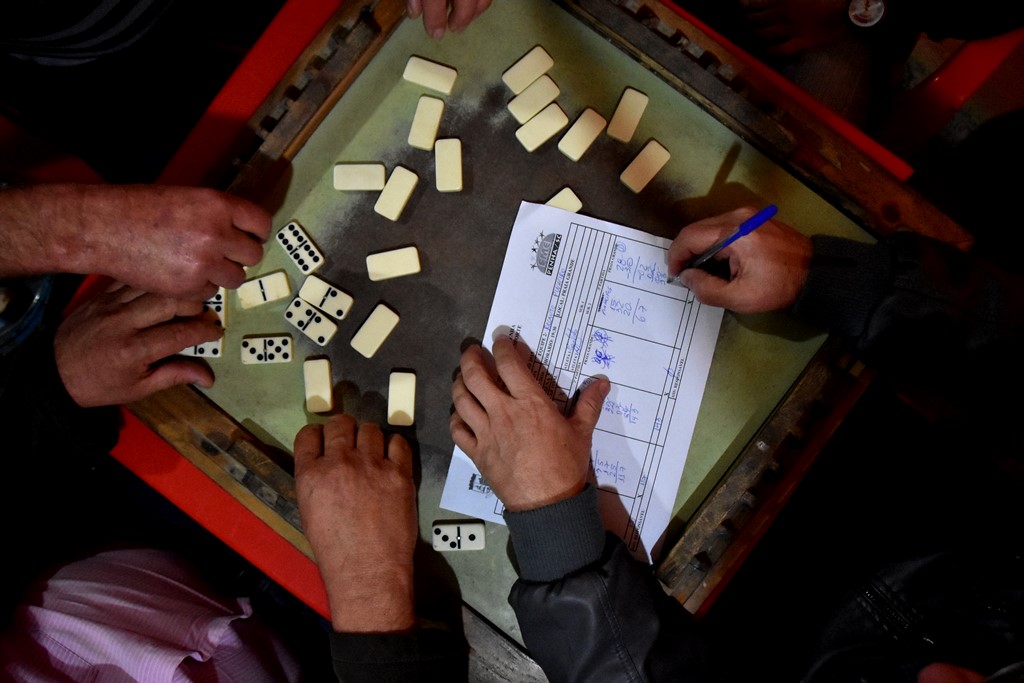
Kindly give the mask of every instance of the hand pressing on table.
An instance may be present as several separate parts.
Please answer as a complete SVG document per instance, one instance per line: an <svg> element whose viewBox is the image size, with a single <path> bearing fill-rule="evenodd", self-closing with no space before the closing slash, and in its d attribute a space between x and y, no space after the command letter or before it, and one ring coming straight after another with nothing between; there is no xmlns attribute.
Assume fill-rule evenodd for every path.
<svg viewBox="0 0 1024 683"><path fill-rule="evenodd" d="M462 353L459 373L452 386L452 397L455 410L449 422L453 440L472 460L505 507L514 512L533 509L569 498L583 490L590 470L592 434L611 386L607 379L598 378L581 391L572 416L566 419L534 378L519 351L507 337L499 337L493 344L493 356L477 344Z"/></svg>
<svg viewBox="0 0 1024 683"><path fill-rule="evenodd" d="M303 529L311 547L327 592L333 630L345 633L388 633L408 631L416 626L413 580L413 555L418 535L411 448L399 435L386 437L375 423L358 424L351 415L334 415L324 424L308 424L297 433L294 445L296 490Z"/></svg>

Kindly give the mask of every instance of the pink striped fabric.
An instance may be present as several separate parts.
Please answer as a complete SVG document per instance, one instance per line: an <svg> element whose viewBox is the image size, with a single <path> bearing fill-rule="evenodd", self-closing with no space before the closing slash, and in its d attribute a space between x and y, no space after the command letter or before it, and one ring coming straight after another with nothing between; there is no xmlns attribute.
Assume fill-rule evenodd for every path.
<svg viewBox="0 0 1024 683"><path fill-rule="evenodd" d="M112 683L141 681L146 683L298 681L299 665L278 638L257 620L247 599L220 597L178 556L154 548L107 551L62 568L46 581L36 585L16 612L9 630L0 636L0 659L6 680L50 683L62 681Z"/></svg>

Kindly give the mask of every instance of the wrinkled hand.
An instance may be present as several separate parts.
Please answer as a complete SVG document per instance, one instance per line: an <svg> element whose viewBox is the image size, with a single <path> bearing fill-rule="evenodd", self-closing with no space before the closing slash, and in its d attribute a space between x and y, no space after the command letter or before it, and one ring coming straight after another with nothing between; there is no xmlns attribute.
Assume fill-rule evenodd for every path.
<svg viewBox="0 0 1024 683"><path fill-rule="evenodd" d="M739 313L765 312L787 308L795 302L806 280L813 249L809 238L781 222L769 221L760 227L719 252L715 260L728 259L731 277L728 281L698 269L683 269L679 281L693 291L698 300L705 304L726 308ZM698 221L683 228L670 247L668 257L669 274L678 273L685 264L736 229L741 222L755 213L754 208L746 207L722 215Z"/></svg>
<svg viewBox="0 0 1024 683"><path fill-rule="evenodd" d="M272 222L268 213L249 201L210 189L148 185L43 184L6 189L0 195L0 221L5 227L0 239L0 275L11 276L58 272L105 275L137 288L167 296L203 301L211 297L219 286L235 288L245 280L244 266L254 265L263 258L263 243L269 236Z"/></svg>
<svg viewBox="0 0 1024 683"><path fill-rule="evenodd" d="M491 0L407 0L407 12L410 17L415 19L422 15L425 31L432 37L436 39L443 38L446 28L454 32L460 32L487 9L491 4Z"/></svg>
<svg viewBox="0 0 1024 683"><path fill-rule="evenodd" d="M297 433L294 445L296 490L304 532L311 546L328 594L333 628L340 632L391 632L411 629L415 624L413 584L413 554L418 534L411 448L401 436L393 435L387 442L378 425L367 423L358 426L350 415L334 415L324 425L308 424Z"/></svg>
<svg viewBox="0 0 1024 683"><path fill-rule="evenodd" d="M118 187L80 186L83 195L80 220L85 227L84 236L91 236L97 261L91 272L102 273L145 290L165 295L204 300L213 295L218 287L235 288L245 281L244 267L257 264L263 257L263 242L269 237L271 225L269 214L257 205L237 197L209 189L139 185Z"/></svg>
<svg viewBox="0 0 1024 683"><path fill-rule="evenodd" d="M845 32L853 30L847 16L848 0L739 0L751 29L763 42L765 48L771 55L790 56L808 51L834 42Z"/></svg>
<svg viewBox="0 0 1024 683"><path fill-rule="evenodd" d="M170 358L185 348L217 339L223 332L211 319L199 315L202 311L202 302L179 300L143 292L116 282L105 291L80 305L59 326L54 345L58 371L71 398L82 408L131 402L163 389L180 384L197 384L206 388L213 385L213 374L204 364L182 357Z"/></svg>
<svg viewBox="0 0 1024 683"><path fill-rule="evenodd" d="M611 385L603 377L593 382L581 392L572 417L568 419L562 415L531 374L524 360L508 338L500 337L493 344L493 356L476 344L462 354L459 374L451 388L455 411L450 420L450 429L454 441L472 460L505 507L512 511L533 509L571 497L585 487L590 466L592 434Z"/></svg>

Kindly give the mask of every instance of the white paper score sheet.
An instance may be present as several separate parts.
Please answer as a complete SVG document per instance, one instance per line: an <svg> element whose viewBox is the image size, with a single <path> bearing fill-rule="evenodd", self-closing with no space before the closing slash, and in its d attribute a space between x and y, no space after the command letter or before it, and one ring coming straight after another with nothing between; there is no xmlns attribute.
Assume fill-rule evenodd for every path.
<svg viewBox="0 0 1024 683"><path fill-rule="evenodd" d="M650 561L658 556L660 540L670 520L720 327L723 309L702 305L682 285L666 283L669 240L623 226L537 204L523 202L516 217L484 336L484 345L489 348L495 336L505 334L526 344L534 355L533 374L564 413L569 414L579 385L595 376L606 376L612 384L593 438L591 484L596 486L606 528L621 536L635 557ZM502 525L502 506L467 455L456 446L440 502L442 508Z"/></svg>

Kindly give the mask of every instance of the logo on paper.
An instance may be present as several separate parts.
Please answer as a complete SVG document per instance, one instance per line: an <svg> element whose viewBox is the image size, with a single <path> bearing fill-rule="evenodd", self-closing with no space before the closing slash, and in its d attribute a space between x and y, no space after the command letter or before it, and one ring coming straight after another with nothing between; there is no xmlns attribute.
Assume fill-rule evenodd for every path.
<svg viewBox="0 0 1024 683"><path fill-rule="evenodd" d="M541 233L536 240L532 249L533 253L533 261L530 267L540 270L549 276L553 273L561 240L561 234L553 234L545 235Z"/></svg>

